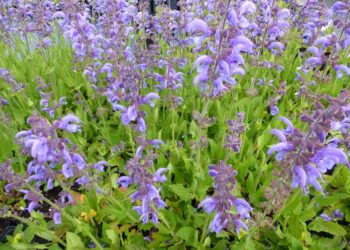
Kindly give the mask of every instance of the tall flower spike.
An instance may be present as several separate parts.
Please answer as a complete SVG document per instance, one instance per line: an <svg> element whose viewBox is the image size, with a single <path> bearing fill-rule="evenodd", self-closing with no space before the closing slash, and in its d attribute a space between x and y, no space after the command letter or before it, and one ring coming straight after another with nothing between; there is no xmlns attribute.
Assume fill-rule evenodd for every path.
<svg viewBox="0 0 350 250"><path fill-rule="evenodd" d="M213 212L217 212L214 217L209 226L210 231L218 233L225 229L230 230L235 230L236 234L242 229L248 231L248 227L243 220L250 218L250 213L253 209L248 202L243 199L237 197L232 194L236 182L235 177L237 172L233 170L231 165L227 165L221 160L218 165L209 165L209 175L213 177L214 181L214 194L212 197L208 197L201 202L198 207L204 209L209 214Z"/></svg>
<svg viewBox="0 0 350 250"><path fill-rule="evenodd" d="M145 224L150 220L154 223L158 223L158 218L156 209L166 207L166 203L162 200L159 193L160 189L156 188L155 184L158 182L162 182L166 181L166 176L163 174L168 170L165 168L159 168L154 175L149 172L148 169L153 163L153 160L151 156L143 157L142 152L144 146L140 146L137 150L135 157L131 159L127 162L126 168L130 176L123 176L117 179L117 182L121 187L126 188L132 183L136 184L138 187L137 191L130 195L132 202L140 201L141 204L132 208L137 211L140 216L140 220Z"/></svg>
<svg viewBox="0 0 350 250"><path fill-rule="evenodd" d="M284 166L288 166L288 173L290 173L292 180L292 188L300 187L305 193L309 193L309 186L313 186L317 190L321 192L322 188L319 181L323 181L322 174L334 168L335 164L341 164L349 166L348 156L341 147L340 138L331 138L328 143L326 138L332 134L333 130L341 130L343 137L349 128L348 122L350 118L347 110L350 93L349 91L343 91L338 98L326 97L322 98L330 103L326 109L315 97L315 110L311 115L303 114L300 119L304 122L309 123L308 131L304 133L295 128L291 122L285 116L280 119L287 125L287 129L279 130L274 128L271 132L281 141L269 147L268 155L276 153L275 159L281 162Z"/></svg>

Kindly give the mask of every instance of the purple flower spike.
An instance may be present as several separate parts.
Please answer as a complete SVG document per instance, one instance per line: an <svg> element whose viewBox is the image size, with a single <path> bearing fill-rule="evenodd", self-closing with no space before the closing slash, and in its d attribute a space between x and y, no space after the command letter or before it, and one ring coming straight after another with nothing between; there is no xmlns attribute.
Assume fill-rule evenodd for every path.
<svg viewBox="0 0 350 250"><path fill-rule="evenodd" d="M160 189L156 188L155 184L158 182L163 182L167 180L164 174L167 170L166 168L159 168L153 176L148 170L152 163L152 161L145 156L142 155L142 149L148 145L146 141L144 146L139 146L136 153L135 157L131 159L127 162L126 168L130 175L131 176L123 176L117 179L117 183L125 188L132 183L136 184L138 187L137 191L130 195L132 202L141 201L141 205L132 207L140 216L140 220L144 223L148 223L150 219L154 223L158 223L158 218L156 209L166 207L166 203L162 200L159 193Z"/></svg>
<svg viewBox="0 0 350 250"><path fill-rule="evenodd" d="M311 114L305 113L300 116L301 121L308 124L307 132L303 132L294 127L290 120L281 116L281 120L287 125L287 129L281 130L273 129L272 133L281 141L271 146L267 153L270 154L277 152L275 158L279 161L283 161L283 165L288 167L286 171L292 180L292 188L300 187L306 194L309 192L309 186L313 186L318 191L322 191L322 187L320 183L323 181L322 174L334 168L335 164L341 164L346 165L350 168L348 157L344 150L349 148L346 137L343 134L347 134L350 127L349 107L350 92L345 90L337 97L327 97L315 98L315 109ZM334 130L340 130L342 134L334 138L328 138L328 136L334 134ZM328 106L325 106L320 100L328 102Z"/></svg>
<svg viewBox="0 0 350 250"><path fill-rule="evenodd" d="M209 226L210 231L218 233L224 229L235 230L237 234L242 228L248 230L247 225L241 220L250 218L250 213L253 209L248 202L243 199L235 197L232 193L235 185L235 179L236 171L229 165L227 165L221 160L218 165L209 165L209 171L214 180L214 195L205 199L199 204L198 208L203 208L205 212L209 214L213 212L217 212L214 217ZM234 208L235 213L231 212Z"/></svg>

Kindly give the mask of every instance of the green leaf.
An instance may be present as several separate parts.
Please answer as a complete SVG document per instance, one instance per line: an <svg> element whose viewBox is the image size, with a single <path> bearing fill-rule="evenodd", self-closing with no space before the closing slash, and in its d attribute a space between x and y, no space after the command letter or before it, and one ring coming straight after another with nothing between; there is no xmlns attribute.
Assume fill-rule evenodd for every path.
<svg viewBox="0 0 350 250"><path fill-rule="evenodd" d="M326 232L333 235L342 236L346 235L346 231L343 227L338 224L334 222L329 221L329 222L322 220L324 219L319 218L318 219L314 221L309 225L309 229L318 232Z"/></svg>
<svg viewBox="0 0 350 250"><path fill-rule="evenodd" d="M191 243L194 242L194 237L195 229L191 227L183 227L181 228L177 231L176 236L177 236L182 239L186 241L187 243Z"/></svg>
<svg viewBox="0 0 350 250"><path fill-rule="evenodd" d="M71 232L67 232L66 236L67 246L67 250L81 250L85 249L84 245L82 241L78 235L76 234Z"/></svg>
<svg viewBox="0 0 350 250"><path fill-rule="evenodd" d="M334 193L327 196L328 197L322 196L317 198L316 201L320 206L325 206L333 204L340 201L341 200L346 199L350 197L350 194L342 193Z"/></svg>
<svg viewBox="0 0 350 250"><path fill-rule="evenodd" d="M116 244L115 243L117 239L117 235L115 231L111 229L107 229L109 230L106 230L106 234L108 238L109 239L110 239L112 244Z"/></svg>
<svg viewBox="0 0 350 250"><path fill-rule="evenodd" d="M191 200L192 198L192 193L190 189L186 188L181 184L172 184L174 185L170 185L170 189L178 196L184 201Z"/></svg>

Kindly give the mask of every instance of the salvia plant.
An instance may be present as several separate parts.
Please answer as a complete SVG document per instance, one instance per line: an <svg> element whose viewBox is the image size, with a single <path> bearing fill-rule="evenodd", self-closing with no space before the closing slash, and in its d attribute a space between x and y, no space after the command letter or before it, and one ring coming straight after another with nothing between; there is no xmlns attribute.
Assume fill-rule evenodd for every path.
<svg viewBox="0 0 350 250"><path fill-rule="evenodd" d="M350 27L350 1L244 0L178 0L176 9L172 1L102 0L87 1L69 0L0 0L0 199L0 249L299 249L348 249L350 245L350 152L350 69L349 63Z"/></svg>

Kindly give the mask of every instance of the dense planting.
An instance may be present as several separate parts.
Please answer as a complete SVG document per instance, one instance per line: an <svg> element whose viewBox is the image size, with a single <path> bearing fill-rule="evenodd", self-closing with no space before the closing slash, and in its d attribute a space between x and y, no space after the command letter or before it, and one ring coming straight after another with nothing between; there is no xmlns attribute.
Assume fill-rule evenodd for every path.
<svg viewBox="0 0 350 250"><path fill-rule="evenodd" d="M178 1L179 10L171 10L160 2L155 15L150 15L148 3L144 1L104 0L91 1L89 5L77 0L44 1L38 0L0 0L0 189L0 249L309 249L347 249L350 245L350 162L350 79L349 56L350 34L350 2L336 2L331 8L321 1L256 0Z"/></svg>

